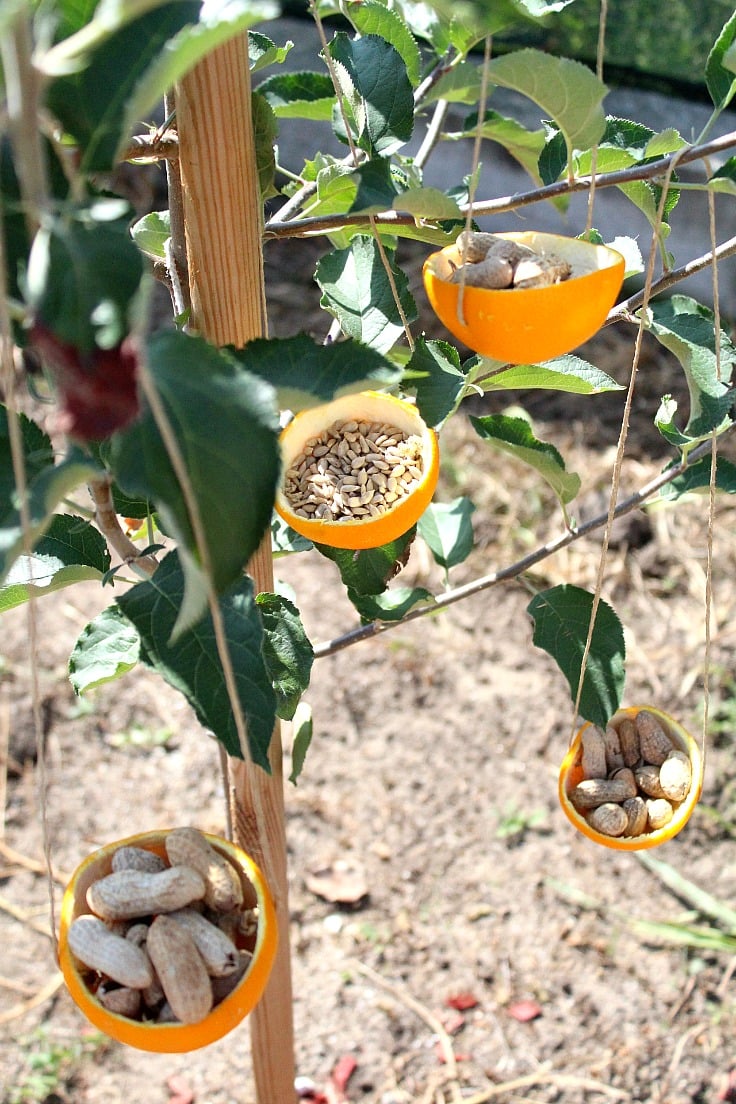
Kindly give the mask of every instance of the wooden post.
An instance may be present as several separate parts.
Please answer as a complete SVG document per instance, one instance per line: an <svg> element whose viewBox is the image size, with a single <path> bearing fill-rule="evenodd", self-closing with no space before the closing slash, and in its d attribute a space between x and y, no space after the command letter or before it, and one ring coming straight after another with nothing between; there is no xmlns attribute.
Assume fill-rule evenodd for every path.
<svg viewBox="0 0 736 1104"><path fill-rule="evenodd" d="M193 327L214 344L241 346L266 332L261 223L262 217L251 112L247 36L242 36L216 49L176 87L176 100L183 207ZM229 760L231 810L236 841L261 865L275 895L280 939L276 963L265 994L250 1018L255 1083L258 1104L294 1104L294 1048L281 739L278 725L271 743L272 776L247 761ZM248 566L258 591L274 589L270 536Z"/></svg>

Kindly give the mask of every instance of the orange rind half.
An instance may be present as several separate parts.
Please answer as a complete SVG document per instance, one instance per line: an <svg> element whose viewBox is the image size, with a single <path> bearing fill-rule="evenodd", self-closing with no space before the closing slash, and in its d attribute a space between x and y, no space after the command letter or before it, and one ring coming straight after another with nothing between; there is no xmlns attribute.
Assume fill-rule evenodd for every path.
<svg viewBox="0 0 736 1104"><path fill-rule="evenodd" d="M390 395L377 392L362 392L341 397L329 403L307 409L297 414L281 433L282 470L285 475L303 452L306 445L336 424L348 422L366 423L391 426L405 434L418 437L421 443L422 475L415 483L408 495L375 517L345 517L339 520L305 517L298 513L286 496L283 476L276 495L275 508L280 517L296 532L315 543L336 548L358 550L379 547L397 539L412 528L424 512L432 498L439 476L439 449L437 435L423 420L414 404Z"/></svg>
<svg viewBox="0 0 736 1104"><path fill-rule="evenodd" d="M621 288L625 270L624 257L610 247L564 236L534 231L500 233L496 236L527 246L539 254L553 254L573 267L569 279L543 287L496 289L464 286L460 303L460 283L449 282L453 269L463 262L456 244L429 255L423 266L424 285L431 306L446 328L469 348L484 356L510 364L535 363L569 352L593 336L602 325Z"/></svg>
<svg viewBox="0 0 736 1104"><path fill-rule="evenodd" d="M584 777L581 764L582 754L582 737L589 724L585 724L576 734L560 767L558 785L558 793L560 804L565 814L574 827L586 837L608 848L623 851L633 851L653 848L671 839L678 834L688 821L701 795L703 775L703 762L700 749L695 739L675 720L667 714L649 705L640 705L620 709L610 720L614 726L626 717L633 720L642 709L654 715L670 738L675 748L687 753L691 763L692 779L690 790L682 802L675 808L673 818L663 827L640 835L613 837L598 832L574 806L569 796L573 789Z"/></svg>
<svg viewBox="0 0 736 1104"><path fill-rule="evenodd" d="M235 989L227 996L201 1021L194 1023L155 1023L139 1022L109 1011L95 997L88 984L89 973L76 960L70 950L67 937L70 925L76 917L90 912L86 899L87 888L93 883L111 872L113 853L122 846L134 846L149 850L165 859L165 830L139 834L105 846L88 856L75 871L66 889L62 904L59 935L59 964L71 997L94 1026L119 1042L144 1051L163 1053L182 1053L202 1048L222 1038L250 1013L260 999L269 977L277 949L278 935L275 907L265 879L260 869L246 853L225 839L203 833L211 846L219 852L239 871L243 885L246 908L257 908L257 929L254 937L244 938L240 949L250 950L252 957L248 969Z"/></svg>

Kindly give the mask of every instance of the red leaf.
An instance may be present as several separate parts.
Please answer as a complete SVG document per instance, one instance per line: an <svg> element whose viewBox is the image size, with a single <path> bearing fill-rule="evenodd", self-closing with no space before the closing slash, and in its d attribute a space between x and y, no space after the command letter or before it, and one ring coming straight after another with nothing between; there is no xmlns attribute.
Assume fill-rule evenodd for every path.
<svg viewBox="0 0 736 1104"><path fill-rule="evenodd" d="M344 1093L348 1082L357 1067L357 1061L350 1055L346 1055L339 1059L332 1071L331 1076L331 1081L339 1093Z"/></svg>
<svg viewBox="0 0 736 1104"><path fill-rule="evenodd" d="M470 992L461 992L448 996L445 1000L445 1005L450 1008L460 1011L468 1010L477 1007L479 1003L478 999Z"/></svg>
<svg viewBox="0 0 736 1104"><path fill-rule="evenodd" d="M543 1011L540 1005L535 1001L527 999L528 1000L520 1000L508 1005L506 1010L509 1016L522 1023L529 1022L541 1016Z"/></svg>

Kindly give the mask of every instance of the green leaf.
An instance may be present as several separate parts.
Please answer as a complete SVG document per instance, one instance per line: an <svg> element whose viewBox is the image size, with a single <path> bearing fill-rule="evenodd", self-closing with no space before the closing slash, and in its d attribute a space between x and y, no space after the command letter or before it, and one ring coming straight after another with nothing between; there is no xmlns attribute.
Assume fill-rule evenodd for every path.
<svg viewBox="0 0 736 1104"><path fill-rule="evenodd" d="M401 621L413 608L434 603L434 596L424 588L397 587L376 595L365 595L349 589L348 597L360 615L361 619L365 624L374 621Z"/></svg>
<svg viewBox="0 0 736 1104"><path fill-rule="evenodd" d="M203 4L197 21L183 27L166 41L165 48L158 51L137 82L132 96L127 100L123 124L123 142L141 118L145 118L166 93L172 87L209 53L244 32L258 21L277 18L278 6L266 0L229 0L225 3ZM118 157L122 151L122 142L117 151Z"/></svg>
<svg viewBox="0 0 736 1104"><path fill-rule="evenodd" d="M0 589L0 613L33 598L38 598L82 580L100 579L110 567L110 557L105 540L97 529L84 519L72 515L60 514L53 516L45 534L36 545L32 554L20 556L11 567Z"/></svg>
<svg viewBox="0 0 736 1104"><path fill-rule="evenodd" d="M270 383L276 389L279 407L296 413L306 408L328 402L340 396L365 390L386 388L398 383L402 370L372 349L357 345L352 341L337 342L329 345L318 344L304 333L294 337L281 339L256 339L240 349L228 349L228 353L244 369Z"/></svg>
<svg viewBox="0 0 736 1104"><path fill-rule="evenodd" d="M127 115L125 108L150 66L155 67L158 59L165 56L169 40L183 28L189 30L197 17L200 4L187 0L161 4L100 4L104 15L118 14L117 25L101 20L99 9L94 20L40 58L41 67L52 73L67 72L48 83L45 95L46 105L81 151L81 172L109 171L117 160L117 151L127 143L134 124L139 124L156 101L149 101L143 110ZM146 7L156 7L122 26L120 16L126 7L136 14Z"/></svg>
<svg viewBox="0 0 736 1104"><path fill-rule="evenodd" d="M674 501L687 494L707 491L710 485L711 471L711 458L707 456L692 464L685 472L661 488L659 495L660 499L667 501ZM716 490L728 494L736 494L736 463L718 455L716 462Z"/></svg>
<svg viewBox="0 0 736 1104"><path fill-rule="evenodd" d="M555 661L569 683L572 700L576 697L593 604L593 594L578 587L566 584L540 592L529 603L527 610L534 622L533 643L548 653ZM620 706L625 680L625 647L623 627L616 613L605 601L601 601L598 608L583 684L579 711L583 718L603 728Z"/></svg>
<svg viewBox="0 0 736 1104"><path fill-rule="evenodd" d="M711 190L732 195L736 195L736 156L732 156L709 178L708 185Z"/></svg>
<svg viewBox="0 0 736 1104"><path fill-rule="evenodd" d="M256 598L264 629L263 655L277 698L277 715L284 720L291 720L301 697L309 684L314 654L311 644L304 630L299 611L293 603L283 596L271 593L260 593Z"/></svg>
<svg viewBox="0 0 736 1104"><path fill-rule="evenodd" d="M30 255L27 283L29 301L38 320L55 333L60 340L87 354L97 347L108 349L118 345L130 330L128 315L131 301L139 286L143 273L143 258L129 236L129 208L121 200L99 200L90 207L71 212L49 221L36 235Z"/></svg>
<svg viewBox="0 0 736 1104"><path fill-rule="evenodd" d="M243 758L211 617L208 612L195 626L180 633L175 643L171 641L179 610L185 597L185 578L177 552L172 552L163 561L151 580L139 584L117 599L117 604L140 635L140 660L161 675L166 682L184 695L204 727L211 730L230 756ZM238 699L246 721L249 754L254 762L270 773L268 750L276 719L276 697L263 655L263 628L253 593L253 581L242 576L236 585L220 598L220 609L226 641L231 658Z"/></svg>
<svg viewBox="0 0 736 1104"><path fill-rule="evenodd" d="M278 134L278 125L272 109L265 99L257 91L252 93L251 103L256 154L256 162L261 198L263 202L279 193L274 183L276 171L275 151L274 147Z"/></svg>
<svg viewBox="0 0 736 1104"><path fill-rule="evenodd" d="M75 449L57 466L44 466L29 480L27 501L28 527L27 537L33 548L50 524L55 510L64 499L81 484L101 475L101 468ZM8 500L10 508L2 519L0 530L0 583L4 580L12 564L24 552L25 542L16 496L14 491ZM0 435L0 449L3 449L3 441Z"/></svg>
<svg viewBox="0 0 736 1104"><path fill-rule="evenodd" d="M137 631L117 606L111 605L86 625L76 642L70 656L68 669L70 682L76 694L81 695L105 683L118 679L138 664L140 649L140 639Z"/></svg>
<svg viewBox="0 0 736 1104"><path fill-rule="evenodd" d="M288 780L296 785L298 778L302 772L307 753L311 744L313 733L312 711L308 703L300 702L295 712L292 723L293 732L291 757L292 761L292 769Z"/></svg>
<svg viewBox="0 0 736 1104"><path fill-rule="evenodd" d="M438 189L430 187L414 187L402 192L399 196L394 199L392 205L394 209L410 213L417 219L435 220L456 219L461 219L461 211L457 201Z"/></svg>
<svg viewBox="0 0 736 1104"><path fill-rule="evenodd" d="M10 415L16 418L21 442L23 464L27 481L32 481L45 470L52 467L54 462L54 451L51 440L38 425L24 414ZM0 519L4 526L15 509L16 484L11 446L10 428L8 411L4 405L0 405Z"/></svg>
<svg viewBox="0 0 736 1104"><path fill-rule="evenodd" d="M335 316L346 334L381 353L388 352L404 332L403 321L395 303L390 282L375 241L371 236L359 235L352 239L348 248L334 251L321 258L317 266L315 278L323 293L321 304ZM392 274L406 318L412 322L416 317L416 306L408 288L407 276L393 262L393 251L387 251Z"/></svg>
<svg viewBox="0 0 736 1104"><path fill-rule="evenodd" d="M298 534L280 518L280 516L274 513L271 526L271 532L272 550L275 557L312 550L312 542Z"/></svg>
<svg viewBox="0 0 736 1104"><path fill-rule="evenodd" d="M553 56L534 49L523 49L492 60L488 67L488 77L491 82L516 91L532 99L553 119L565 137L569 159L574 149L587 149L595 145L605 131L605 118L601 103L607 92L606 86L585 66L578 62Z"/></svg>
<svg viewBox="0 0 736 1104"><path fill-rule="evenodd" d="M734 12L724 25L707 59L705 70L705 82L712 100L717 109L722 110L728 106L736 91L736 82L734 78L734 63L732 55L732 49L736 40L736 12Z"/></svg>
<svg viewBox="0 0 736 1104"><path fill-rule="evenodd" d="M686 296L674 295L669 299L654 301L646 324L659 342L676 356L684 370L690 396L690 414L684 433L693 441L699 440L721 425L728 416L734 397L728 388L736 360L736 348L722 329L720 335L720 364L716 358L714 313L709 309Z"/></svg>
<svg viewBox="0 0 736 1104"><path fill-rule="evenodd" d="M133 240L142 253L154 260L164 260L166 256L166 242L171 237L170 212L166 210L159 212L151 212L138 219L131 228L131 233Z"/></svg>
<svg viewBox="0 0 736 1104"><path fill-rule="evenodd" d="M302 118L314 121L330 121L335 100L335 92L330 77L325 74L308 71L300 71L291 73L276 75L259 84L257 90L267 101L278 118Z"/></svg>
<svg viewBox="0 0 736 1104"><path fill-rule="evenodd" d="M344 12L355 28L363 36L374 34L379 36L391 43L401 56L404 63L407 75L413 87L417 86L421 78L422 58L415 39L398 11L377 0L352 0L344 5Z"/></svg>
<svg viewBox="0 0 736 1104"><path fill-rule="evenodd" d="M563 458L553 445L542 442L535 437L526 418L503 415L492 415L483 417L470 417L470 421L479 436L501 451L509 454L534 468L548 482L563 506L573 500L580 489L580 477L576 474L567 472Z"/></svg>
<svg viewBox="0 0 736 1104"><path fill-rule="evenodd" d="M462 62L455 65L442 75L437 82L432 85L423 101L425 105L439 100L443 100L471 105L478 102L481 89L481 74L480 67L470 62Z"/></svg>
<svg viewBox="0 0 736 1104"><path fill-rule="evenodd" d="M653 874L680 899L688 903L702 915L723 925L729 933L736 935L736 911L718 898L684 877L672 866L644 852L637 852L636 856L643 866Z"/></svg>
<svg viewBox="0 0 736 1104"><path fill-rule="evenodd" d="M481 128L482 137L495 142L503 147L529 174L538 185L542 183L539 171L539 159L545 144L545 131L541 128L532 132L512 118L507 117L489 109L484 116ZM478 134L478 113L476 112L465 118L462 131L444 133L443 138L455 140L473 138Z"/></svg>
<svg viewBox="0 0 736 1104"><path fill-rule="evenodd" d="M407 533L386 545L375 548L356 551L334 548L330 546L318 544L314 546L324 557L335 563L339 570L343 583L353 595L360 596L376 595L382 593L406 561L416 532L415 526Z"/></svg>
<svg viewBox="0 0 736 1104"><path fill-rule="evenodd" d="M654 421L656 427L667 442L677 448L684 448L692 443L689 437L681 432L674 422L674 418L678 405L671 395L665 395L662 399Z"/></svg>
<svg viewBox="0 0 736 1104"><path fill-rule="evenodd" d="M475 506L468 497L459 497L448 503L431 503L420 519L418 525L418 533L429 547L436 562L447 571L466 560L473 548L474 537L471 519Z"/></svg>
<svg viewBox="0 0 736 1104"><path fill-rule="evenodd" d="M505 367L500 371L494 371L485 379L483 370L484 362L480 357L470 375L473 383L485 391L502 390L545 389L584 395L595 394L624 389L621 385L605 373L580 357L570 354L551 359L536 365L523 364Z"/></svg>
<svg viewBox="0 0 736 1104"><path fill-rule="evenodd" d="M237 362L200 338L173 331L156 334L149 342L148 363L186 469L206 537L213 584L219 594L236 580L269 526L279 473L278 424L272 387L243 370ZM155 501L165 530L181 544L188 594L177 631L193 623L204 610L206 602L201 563L185 497L175 475L164 443L151 412L146 409L137 422L111 440L110 465L123 491Z"/></svg>
<svg viewBox="0 0 736 1104"><path fill-rule="evenodd" d="M352 41L344 32L337 32L328 47L347 108L352 115L351 126L356 144L368 153L388 156L412 137L414 117L413 91L402 56L389 42L375 34L369 34Z"/></svg>
<svg viewBox="0 0 736 1104"><path fill-rule="evenodd" d="M418 410L426 423L434 427L440 426L456 408L464 392L466 380L460 365L459 355L455 347L441 340L428 340L421 337L416 340L414 349L404 371L404 384L415 391Z"/></svg>
<svg viewBox="0 0 736 1104"><path fill-rule="evenodd" d="M273 64L282 64L295 44L289 40L282 46L278 46L268 37L260 32L248 31L248 39L250 70L253 74Z"/></svg>

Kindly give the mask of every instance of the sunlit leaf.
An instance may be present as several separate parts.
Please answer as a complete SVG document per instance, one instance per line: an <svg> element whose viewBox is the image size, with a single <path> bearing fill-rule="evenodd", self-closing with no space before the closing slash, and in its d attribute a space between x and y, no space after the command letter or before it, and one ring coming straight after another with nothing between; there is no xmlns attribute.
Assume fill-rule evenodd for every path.
<svg viewBox="0 0 736 1104"><path fill-rule="evenodd" d="M715 106L721 110L726 108L736 92L736 81L733 76L736 66L732 48L736 42L736 12L734 12L726 22L708 57L705 70L705 80L708 91Z"/></svg>
<svg viewBox="0 0 736 1104"><path fill-rule="evenodd" d="M153 260L164 260L166 256L165 243L171 237L170 212L166 210L158 212L151 212L143 216L134 223L131 229L131 234L135 243L141 251Z"/></svg>
<svg viewBox="0 0 736 1104"><path fill-rule="evenodd" d="M675 295L668 299L655 300L645 321L657 340L676 356L684 370L690 397L689 419L683 432L694 442L720 426L728 415L733 402L733 395L729 388L736 357L736 349L725 331L720 330L720 357L716 357L714 313L709 308L686 296Z"/></svg>
<svg viewBox="0 0 736 1104"><path fill-rule="evenodd" d="M415 392L418 411L429 426L438 427L455 410L464 392L466 380L460 365L459 355L455 347L441 340L429 340L419 337L404 372L404 381L406 386Z"/></svg>
<svg viewBox="0 0 736 1104"><path fill-rule="evenodd" d="M377 0L352 0L344 5L344 13L361 35L375 34L380 36L390 43L402 57L411 84L415 87L420 81L422 60L416 41L398 11Z"/></svg>
<svg viewBox="0 0 736 1104"><path fill-rule="evenodd" d="M527 610L534 622L533 643L548 653L555 661L568 682L572 699L576 697L593 605L593 594L576 586L565 584L540 592L529 603ZM598 607L583 683L580 712L583 718L604 728L620 705L625 681L625 647L623 627L616 613L604 600Z"/></svg>
<svg viewBox="0 0 736 1104"><path fill-rule="evenodd" d="M678 476L662 487L659 493L659 497L664 500L673 501L687 494L709 491L711 476L711 458L707 456L689 466L684 473ZM718 456L716 462L716 476L715 485L717 491L731 495L736 493L736 464L725 457Z"/></svg>
<svg viewBox="0 0 736 1104"><path fill-rule="evenodd" d="M357 345L352 341L338 342L327 345L319 344L304 333L294 337L278 339L256 339L240 349L228 349L229 354L247 371L269 383L277 392L279 406L294 413L347 394L374 388L382 389L396 383L401 375L400 369L375 350Z"/></svg>
<svg viewBox="0 0 736 1104"><path fill-rule="evenodd" d="M423 587L396 587L376 595L362 595L348 589L348 596L358 612L363 622L380 621L400 621L413 609L418 606L426 606L434 603L434 596Z"/></svg>
<svg viewBox="0 0 736 1104"><path fill-rule="evenodd" d="M86 625L76 642L69 658L69 679L76 694L81 695L103 684L122 676L137 665L139 659L140 639L137 631L117 606L113 605L104 610Z"/></svg>
<svg viewBox="0 0 736 1104"><path fill-rule="evenodd" d="M15 561L0 588L0 613L32 598L38 598L82 580L100 579L110 567L110 557L106 543L100 532L86 520L69 514L53 515L48 527L30 555L22 555Z"/></svg>
<svg viewBox="0 0 736 1104"><path fill-rule="evenodd" d="M346 334L381 353L387 353L404 332L404 324L394 299L392 288L375 240L371 237L360 235L353 238L348 249L334 251L321 259L316 269L315 278L323 292L322 305L335 316ZM416 306L408 288L408 281L404 273L393 264L393 251L387 251L394 280L406 318L411 322L416 316Z"/></svg>
<svg viewBox="0 0 736 1104"><path fill-rule="evenodd" d="M332 82L327 74L305 71L275 75L259 84L257 90L267 101L278 118L302 118L321 121L329 121L335 100L335 93Z"/></svg>
<svg viewBox="0 0 736 1104"><path fill-rule="evenodd" d="M495 369L484 379L484 361L479 357L469 376L475 385L482 387L484 391L499 390L542 389L560 391L584 395L595 394L624 389L614 379L590 363L571 353L533 365L523 364L504 367L500 370Z"/></svg>
<svg viewBox="0 0 736 1104"><path fill-rule="evenodd" d="M471 417L470 421L480 437L499 450L511 455L532 467L548 482L562 504L568 504L577 494L580 487L580 476L566 470L564 461L558 450L553 445L537 440L527 420L523 417L514 417L506 415L490 415L483 417Z"/></svg>
<svg viewBox="0 0 736 1104"><path fill-rule="evenodd" d="M585 66L578 62L553 56L534 49L522 49L492 60L488 67L488 77L491 82L517 91L533 100L552 118L565 136L569 155L576 149L587 149L595 145L604 133L605 118L601 103L607 92L606 86Z"/></svg>
<svg viewBox="0 0 736 1104"><path fill-rule="evenodd" d="M299 776L303 769L307 753L311 744L313 733L313 724L311 707L307 703L302 701L297 707L292 720L292 733L293 731L291 757L292 767L289 777L289 781L296 785Z"/></svg>
<svg viewBox="0 0 736 1104"><path fill-rule="evenodd" d="M474 542L474 537L471 519L476 507L468 497L459 497L447 503L431 503L420 519L418 525L418 533L428 546L437 564L447 570L464 562L472 550Z"/></svg>
<svg viewBox="0 0 736 1104"><path fill-rule="evenodd" d="M411 138L414 120L413 90L401 54L386 40L375 33L353 40L343 32L337 32L329 44L329 50L345 102L345 108L352 110L351 128L356 145L368 152L386 156L397 149Z"/></svg>

